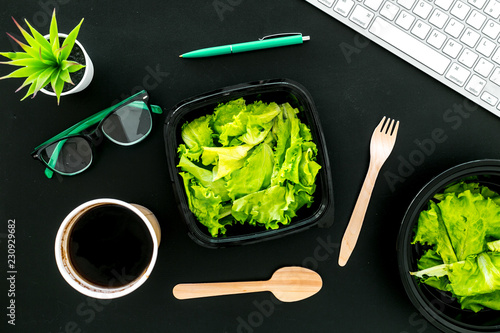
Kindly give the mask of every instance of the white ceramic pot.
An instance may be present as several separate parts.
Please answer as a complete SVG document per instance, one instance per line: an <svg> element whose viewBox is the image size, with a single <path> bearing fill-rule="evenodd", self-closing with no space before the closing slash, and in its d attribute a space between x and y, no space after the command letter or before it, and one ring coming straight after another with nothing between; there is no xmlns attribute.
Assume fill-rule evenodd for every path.
<svg viewBox="0 0 500 333"><path fill-rule="evenodd" d="M92 62L88 54L82 44L77 40L75 42L81 49L84 55L85 59L85 67L81 70L84 70L84 74L82 80L76 85L71 89L67 91L61 93L61 96L72 94L79 92L85 89L89 85L92 80L94 73L94 67ZM55 96L57 95L55 93L42 88L40 91L48 95ZM69 35L62 33L58 33L59 37L65 38ZM48 39L50 35L46 35L45 38Z"/></svg>

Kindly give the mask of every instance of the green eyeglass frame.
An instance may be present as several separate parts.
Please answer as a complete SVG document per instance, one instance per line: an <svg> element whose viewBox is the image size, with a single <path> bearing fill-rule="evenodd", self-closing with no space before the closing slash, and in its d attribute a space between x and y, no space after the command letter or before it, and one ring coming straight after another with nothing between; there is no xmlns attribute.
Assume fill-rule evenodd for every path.
<svg viewBox="0 0 500 333"><path fill-rule="evenodd" d="M39 160L46 166L45 172L46 178L52 178L54 172L63 175L74 175L82 172L88 168L92 161L92 158L86 167L72 173L61 172L55 168L60 153L68 139L81 137L87 141L92 150L96 144L96 137L102 139L103 135L102 127L106 119L115 111L128 106L140 106L156 114L163 114L162 108L156 105L148 105L149 95L144 89L126 99L85 119L46 141L35 148L31 154L33 158ZM149 133L149 131L139 139L130 143L118 142L106 135L113 142L125 146L134 144L143 140ZM42 158L42 152L49 147L54 148L51 152L50 159L47 161ZM85 134L93 125L96 128ZM50 147L56 143L55 147Z"/></svg>

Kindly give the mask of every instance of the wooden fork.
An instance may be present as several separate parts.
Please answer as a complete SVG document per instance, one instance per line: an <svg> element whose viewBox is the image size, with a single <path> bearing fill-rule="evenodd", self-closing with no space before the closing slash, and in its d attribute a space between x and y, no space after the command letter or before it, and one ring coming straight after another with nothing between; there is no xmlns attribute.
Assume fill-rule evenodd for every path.
<svg viewBox="0 0 500 333"><path fill-rule="evenodd" d="M338 264L341 266L345 266L356 244L375 183L379 172L382 166L392 151L395 144L397 132L399 127L399 120L395 123L394 119L386 119L385 115L382 120L373 132L370 145L370 164L362 187L348 225L342 240Z"/></svg>

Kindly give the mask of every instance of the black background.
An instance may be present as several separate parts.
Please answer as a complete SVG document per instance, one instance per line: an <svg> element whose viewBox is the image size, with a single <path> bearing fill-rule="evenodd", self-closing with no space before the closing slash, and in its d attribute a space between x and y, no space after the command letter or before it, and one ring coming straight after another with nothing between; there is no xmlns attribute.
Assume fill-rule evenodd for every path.
<svg viewBox="0 0 500 333"><path fill-rule="evenodd" d="M397 267L396 241L400 223L409 204L420 188L436 175L454 165L471 160L499 157L500 120L490 113L467 102L463 97L301 0L251 1L247 0L93 1L62 0L4 1L0 7L0 30L20 35L10 18L27 19L43 34L48 33L50 13L56 6L60 32L68 32L84 17L78 40L87 48L95 67L95 76L90 86L81 93L64 97L58 107L55 98L39 93L36 98L19 101L25 92L13 93L22 81L13 79L0 81L0 158L1 164L0 205L0 310L2 331L23 332L417 332L437 332L435 328L418 314L403 290ZM162 106L165 113L178 102L188 97L233 84L269 78L288 78L303 84L314 97L326 139L333 175L335 199L335 214L331 228L315 228L277 240L245 246L214 250L203 248L192 241L177 209L167 169L163 136L164 115L155 117L152 134L141 144L125 148L107 142L98 148L98 156L90 169L78 176L45 178L42 165L31 158L30 153L35 146L77 122L144 87L149 91L152 103ZM132 294L122 298L104 302L87 298L74 290L60 277L53 255L54 238L61 221L75 207L89 199L110 197L144 205L156 214L162 226L162 241L156 266L147 282ZM175 284L185 282L255 280L267 279L278 267L300 264L315 269L323 278L323 289L315 296L297 303L278 303L270 293L262 293L182 301L175 300L171 291ZM397 142L377 181L357 247L346 267L338 267L338 247L368 167L370 134L384 115L401 121ZM179 59L178 54L203 47L254 40L265 35L297 31L312 37L305 45L198 60ZM16 326L7 325L7 226L9 218L16 220ZM0 39L0 51L11 51L14 45L4 34ZM0 75L6 75L13 68L1 65Z"/></svg>

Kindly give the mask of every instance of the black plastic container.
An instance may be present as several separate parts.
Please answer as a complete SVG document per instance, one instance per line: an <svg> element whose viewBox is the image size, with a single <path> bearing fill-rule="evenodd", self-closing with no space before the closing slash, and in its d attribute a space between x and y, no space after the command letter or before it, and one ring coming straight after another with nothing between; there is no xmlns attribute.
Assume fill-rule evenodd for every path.
<svg viewBox="0 0 500 333"><path fill-rule="evenodd" d="M332 221L320 221L327 211L333 208L333 188L331 170L324 137L313 101L308 92L299 84L287 79L272 79L236 85L224 88L187 99L174 106L167 116L164 127L164 135L169 172L180 211L188 227L190 237L198 244L211 248L215 248L252 243L273 239L304 230L313 226L330 226ZM297 116L310 127L313 140L318 148L317 162L322 166L317 176L316 182L317 186L314 196L314 204L309 208L303 207L297 212L298 216L294 217L289 225L273 230L262 227L235 225L229 227L225 236L213 237L208 233L207 228L198 222L196 218L189 209L186 195L181 176L179 176L177 146L182 143L181 134L181 126L185 123L205 115L213 113L214 109L217 105L242 97L249 103L259 100L266 102L275 102L279 104L287 102L293 107L298 108L300 112Z"/></svg>
<svg viewBox="0 0 500 333"><path fill-rule="evenodd" d="M443 292L424 284L419 284L416 278L410 275L409 271L417 271L417 261L423 253L421 246L410 244L413 239L420 212L427 209L427 203L435 194L440 192L447 186L468 177L477 176L477 180L473 180L488 187L494 191L500 194L500 160L492 160L486 159L468 162L454 167L442 173L431 181L420 191L411 204L405 215L400 229L397 246L399 270L404 287L411 301L423 316L438 328L446 332L457 332L461 333L478 332L500 332L500 311L485 309L477 313L469 310L462 310L459 303L449 293Z"/></svg>

